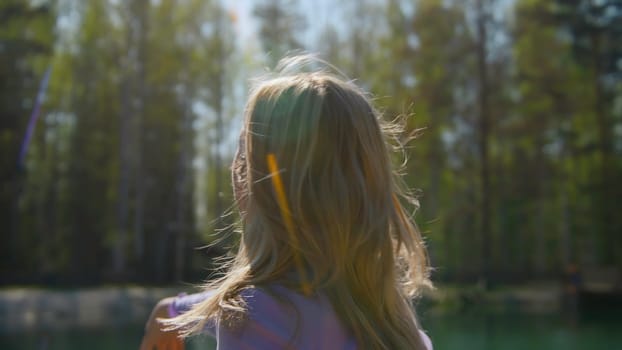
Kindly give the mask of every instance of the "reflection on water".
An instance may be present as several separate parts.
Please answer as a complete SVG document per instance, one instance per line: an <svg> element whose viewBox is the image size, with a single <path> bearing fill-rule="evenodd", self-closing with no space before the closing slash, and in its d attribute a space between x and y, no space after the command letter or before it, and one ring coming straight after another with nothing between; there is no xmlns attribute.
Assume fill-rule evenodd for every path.
<svg viewBox="0 0 622 350"><path fill-rule="evenodd" d="M483 314L470 313L453 315L435 316L431 315L425 316L423 322L430 334L436 349L472 349L491 350L495 349L512 350L534 349L595 350L608 350L616 348L622 343L622 320L614 310L602 311L578 315L567 314L561 315L550 315L502 314L497 313Z"/></svg>
<svg viewBox="0 0 622 350"><path fill-rule="evenodd" d="M566 315L485 314L472 313L435 315L430 312L424 312L422 316L424 324L434 343L435 349L439 350L466 349L491 350L495 349L508 350L521 349L607 350L618 348L622 341L622 318L615 316L620 314L615 310L601 310L576 316ZM68 350L77 349L101 350L108 349L138 349L142 331L141 327L117 329L69 331L64 332L4 335L0 335L0 349ZM205 337L192 339L187 349L211 349L215 348L213 339Z"/></svg>

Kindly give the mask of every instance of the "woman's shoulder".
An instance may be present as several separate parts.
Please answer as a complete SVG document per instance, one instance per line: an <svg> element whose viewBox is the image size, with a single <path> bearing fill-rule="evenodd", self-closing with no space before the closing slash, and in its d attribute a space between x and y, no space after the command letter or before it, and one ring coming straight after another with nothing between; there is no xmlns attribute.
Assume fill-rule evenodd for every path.
<svg viewBox="0 0 622 350"><path fill-rule="evenodd" d="M355 341L342 326L327 299L321 295L306 296L281 286L276 285L250 288L243 291L241 295L246 303L247 311L246 319L239 328L231 329L224 327L219 327L218 334L219 345L228 345L223 348L234 348L252 344L254 349L294 348L299 349L355 349Z"/></svg>
<svg viewBox="0 0 622 350"><path fill-rule="evenodd" d="M430 338L424 331L420 330L419 331L420 335L427 350L433 350L433 347L432 342Z"/></svg>

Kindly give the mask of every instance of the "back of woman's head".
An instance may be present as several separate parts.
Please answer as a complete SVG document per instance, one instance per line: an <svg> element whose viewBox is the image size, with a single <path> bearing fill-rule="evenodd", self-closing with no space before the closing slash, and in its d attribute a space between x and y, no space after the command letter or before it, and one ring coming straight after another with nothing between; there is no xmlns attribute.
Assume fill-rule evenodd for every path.
<svg viewBox="0 0 622 350"><path fill-rule="evenodd" d="M259 86L251 99L246 122L247 134L247 157L249 164L248 178L250 191L248 224L244 239L249 245L259 246L259 241L270 241L274 249L264 259L288 260L298 253L302 258L304 268L310 270L315 285L329 283L342 276L361 255L368 257L391 245L388 227L393 188L389 157L376 114L362 93L352 85L336 79L324 73L305 73L271 80ZM281 177L285 201L279 198L279 192L275 191L274 176ZM274 173L269 161L273 156L279 172ZM293 225L288 228L288 219Z"/></svg>
<svg viewBox="0 0 622 350"><path fill-rule="evenodd" d="M392 132L397 130L381 118L364 92L352 83L321 71L281 75L258 84L250 97L245 118L248 196L248 210L243 242L255 283L282 281L302 290L321 290L328 294L339 314L361 340L368 337L372 344L399 345L410 336L399 331L401 324L415 323L412 313L400 314L399 308L409 309L404 303L427 279L427 260L421 238L399 203L400 190L390 157ZM289 62L288 69L301 63L299 58Z"/></svg>

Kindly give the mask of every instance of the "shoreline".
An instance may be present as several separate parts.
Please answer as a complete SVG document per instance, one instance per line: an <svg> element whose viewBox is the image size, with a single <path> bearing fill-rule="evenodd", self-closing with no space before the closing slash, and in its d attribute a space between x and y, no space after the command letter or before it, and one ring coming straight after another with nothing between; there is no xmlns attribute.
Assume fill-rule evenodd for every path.
<svg viewBox="0 0 622 350"><path fill-rule="evenodd" d="M173 296L183 291L188 292L192 288L184 287L145 287L131 286L125 287L111 286L69 290L19 287L14 288L8 287L0 290L0 334L24 332L51 331L59 331L79 328L80 329L114 327L139 326L146 321L154 305L161 299L168 296Z"/></svg>
<svg viewBox="0 0 622 350"><path fill-rule="evenodd" d="M27 332L49 332L76 329L127 327L140 327L147 319L154 305L162 298L176 295L181 292L191 293L197 289L188 286L152 287L130 286L103 286L83 289L50 289L34 287L3 287L0 291L0 334ZM462 312L474 308L489 312L513 312L550 314L560 312L563 306L563 298L561 286L554 284L501 287L497 290L485 291L475 286L440 285L437 289L423 293L422 298L417 302L430 313Z"/></svg>

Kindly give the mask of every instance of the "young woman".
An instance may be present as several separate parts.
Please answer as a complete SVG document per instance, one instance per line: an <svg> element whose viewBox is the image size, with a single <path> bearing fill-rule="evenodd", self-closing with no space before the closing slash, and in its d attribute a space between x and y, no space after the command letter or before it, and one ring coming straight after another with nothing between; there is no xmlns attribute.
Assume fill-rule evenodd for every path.
<svg viewBox="0 0 622 350"><path fill-rule="evenodd" d="M366 94L354 84L323 71L298 72L302 66L319 63L307 57L294 57L281 63L278 75L262 81L252 91L246 108L239 148L232 167L233 183L243 227L238 251L222 278L207 285L204 293L165 299L157 305L148 323L141 349L182 348L179 337L206 331L216 337L219 349L431 349L429 338L421 331L411 300L425 286L429 286L429 268L424 243L414 223L400 202L404 200L417 204L402 185L392 166L392 149L399 144L398 126L386 122L374 108Z"/></svg>

